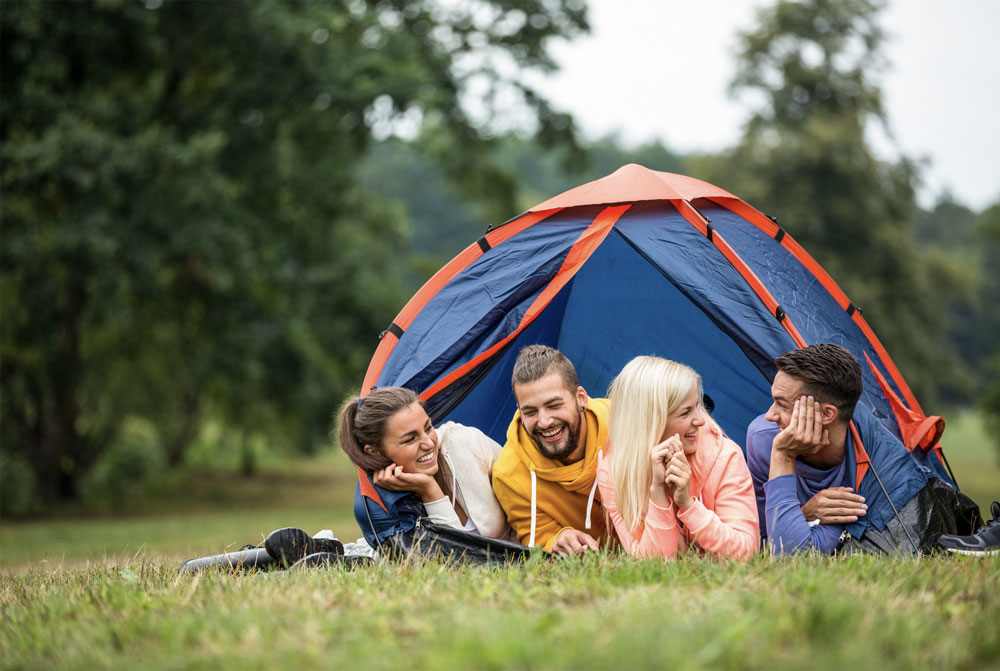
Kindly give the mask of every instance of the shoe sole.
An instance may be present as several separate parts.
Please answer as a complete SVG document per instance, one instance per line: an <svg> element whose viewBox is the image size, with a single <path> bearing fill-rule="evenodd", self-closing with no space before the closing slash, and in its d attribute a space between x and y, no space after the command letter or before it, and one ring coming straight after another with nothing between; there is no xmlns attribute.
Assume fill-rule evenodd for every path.
<svg viewBox="0 0 1000 671"><path fill-rule="evenodd" d="M958 554L966 556L989 556L1000 555L1000 549L990 550L967 550L947 548L948 553Z"/></svg>
<svg viewBox="0 0 1000 671"><path fill-rule="evenodd" d="M346 556L334 553L320 552L305 556L290 567L291 570L300 570L312 568L331 568L335 566L350 570L360 566L366 566L375 564L374 560L368 557L352 556Z"/></svg>

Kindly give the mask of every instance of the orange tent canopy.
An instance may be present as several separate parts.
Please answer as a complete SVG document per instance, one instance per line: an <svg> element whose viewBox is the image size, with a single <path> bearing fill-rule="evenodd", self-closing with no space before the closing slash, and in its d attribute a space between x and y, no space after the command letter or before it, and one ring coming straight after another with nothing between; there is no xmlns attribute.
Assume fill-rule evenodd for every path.
<svg viewBox="0 0 1000 671"><path fill-rule="evenodd" d="M731 193L702 180L678 174L652 170L637 164L627 164L606 177L576 187L534 206L528 212L537 212L554 209L580 206L658 200L684 200L691 201L698 198L722 198L737 199Z"/></svg>

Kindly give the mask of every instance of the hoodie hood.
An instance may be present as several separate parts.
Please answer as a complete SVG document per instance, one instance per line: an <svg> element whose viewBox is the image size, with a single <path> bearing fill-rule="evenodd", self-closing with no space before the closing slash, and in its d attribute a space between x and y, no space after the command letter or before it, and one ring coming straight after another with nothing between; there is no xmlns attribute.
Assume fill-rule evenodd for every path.
<svg viewBox="0 0 1000 671"><path fill-rule="evenodd" d="M515 413L507 432L507 444L513 447L520 461L540 479L558 484L566 490L584 494L591 490L596 477L598 454L599 450L608 440L609 400L590 398L583 412L583 420L587 422L586 443L584 457L580 461L567 465L557 460L546 457L539 451L530 435L521 424L519 411Z"/></svg>

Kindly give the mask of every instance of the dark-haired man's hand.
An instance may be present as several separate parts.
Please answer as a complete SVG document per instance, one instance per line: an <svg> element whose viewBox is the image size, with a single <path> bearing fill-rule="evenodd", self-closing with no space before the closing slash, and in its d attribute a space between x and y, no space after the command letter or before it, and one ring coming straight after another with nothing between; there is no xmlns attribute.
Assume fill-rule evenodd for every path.
<svg viewBox="0 0 1000 671"><path fill-rule="evenodd" d="M773 444L773 449L781 452L790 457L795 457L814 454L830 444L830 433L823 425L820 404L811 396L802 396L795 400L790 420L788 426L781 430L775 438Z"/></svg>
<svg viewBox="0 0 1000 671"><path fill-rule="evenodd" d="M819 520L820 524L851 524L867 514L867 506L863 497L855 493L851 487L834 487L821 490L802 506L802 511L807 521Z"/></svg>

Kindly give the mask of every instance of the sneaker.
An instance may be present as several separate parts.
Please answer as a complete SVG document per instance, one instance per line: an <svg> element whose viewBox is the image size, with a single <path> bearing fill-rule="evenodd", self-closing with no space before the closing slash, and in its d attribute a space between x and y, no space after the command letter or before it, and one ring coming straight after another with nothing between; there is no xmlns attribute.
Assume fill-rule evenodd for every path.
<svg viewBox="0 0 1000 671"><path fill-rule="evenodd" d="M374 560L377 556L376 552L367 542L364 537L357 539L354 543L349 542L344 544L344 552L345 556L354 557L362 557L369 558Z"/></svg>
<svg viewBox="0 0 1000 671"><path fill-rule="evenodd" d="M967 536L943 535L938 539L938 544L949 552L958 554L979 556L1000 555L1000 501L994 501L991 506L992 519L979 529L975 534Z"/></svg>
<svg viewBox="0 0 1000 671"><path fill-rule="evenodd" d="M343 544L335 538L315 538L310 536L304 531L297 528L288 527L272 531L265 540L264 547L269 555L275 560L286 567L291 565L309 555L317 553L325 553L343 555Z"/></svg>

